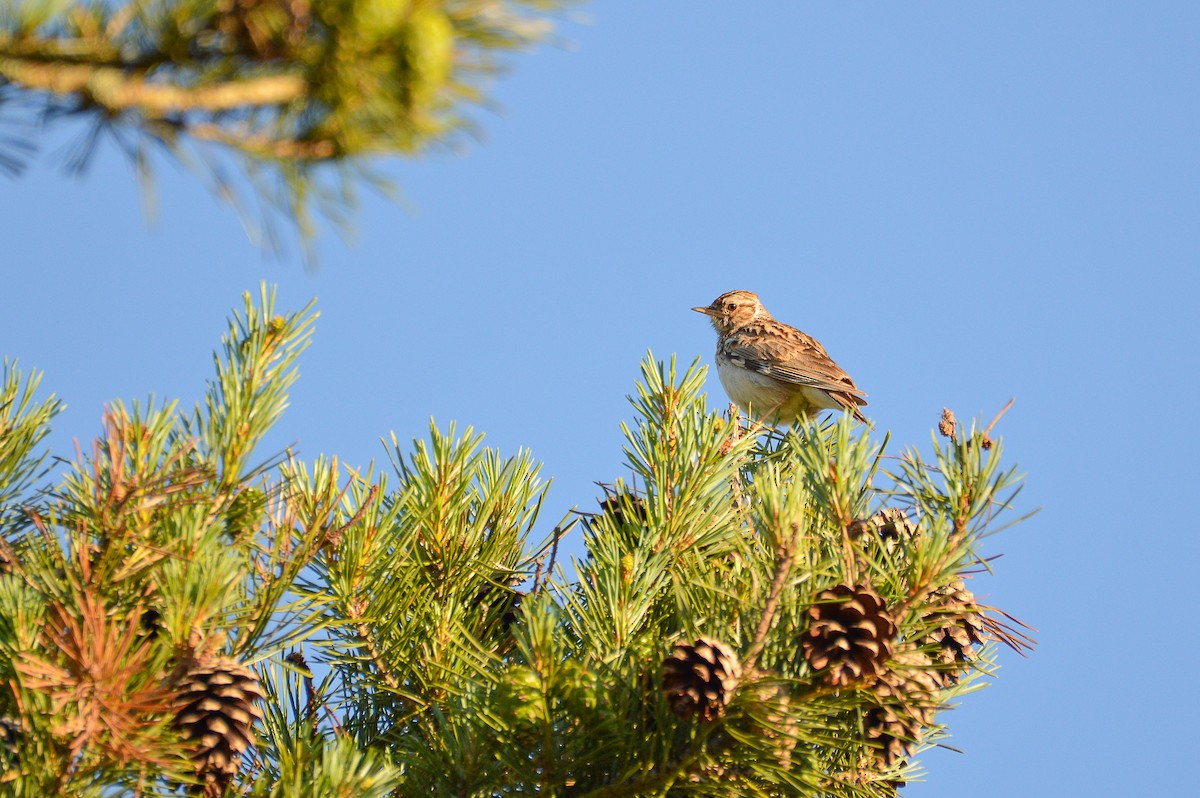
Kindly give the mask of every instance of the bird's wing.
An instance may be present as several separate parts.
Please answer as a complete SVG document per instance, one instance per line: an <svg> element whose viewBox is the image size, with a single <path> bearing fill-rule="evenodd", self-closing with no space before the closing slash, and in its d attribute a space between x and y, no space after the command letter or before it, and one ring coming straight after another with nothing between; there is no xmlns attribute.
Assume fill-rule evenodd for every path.
<svg viewBox="0 0 1200 798"><path fill-rule="evenodd" d="M787 383L814 387L828 392L848 394L857 397L866 397L865 393L860 391L846 372L839 367L816 340L800 331L790 327L780 330L766 330L750 327L734 332L727 337L722 346L723 353L736 365Z"/></svg>

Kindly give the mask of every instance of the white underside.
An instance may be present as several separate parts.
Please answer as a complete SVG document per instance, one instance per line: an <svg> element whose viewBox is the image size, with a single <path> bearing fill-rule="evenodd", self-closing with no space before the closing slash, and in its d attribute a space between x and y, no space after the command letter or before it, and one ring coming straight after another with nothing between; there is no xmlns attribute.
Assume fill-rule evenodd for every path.
<svg viewBox="0 0 1200 798"><path fill-rule="evenodd" d="M822 409L837 409L842 406L824 392L815 388L780 382L770 377L727 363L718 363L718 375L727 394L741 408L754 416L789 421L808 416Z"/></svg>

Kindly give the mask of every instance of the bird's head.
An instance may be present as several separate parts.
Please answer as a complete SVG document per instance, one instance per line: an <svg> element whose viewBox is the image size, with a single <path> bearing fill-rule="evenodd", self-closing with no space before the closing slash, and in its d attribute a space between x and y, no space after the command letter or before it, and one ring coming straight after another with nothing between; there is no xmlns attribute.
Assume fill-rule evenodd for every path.
<svg viewBox="0 0 1200 798"><path fill-rule="evenodd" d="M752 292L741 290L734 290L721 295L708 306L694 307L694 311L708 315L718 334L724 334L738 327L753 321L770 320L771 316L761 303L757 295Z"/></svg>

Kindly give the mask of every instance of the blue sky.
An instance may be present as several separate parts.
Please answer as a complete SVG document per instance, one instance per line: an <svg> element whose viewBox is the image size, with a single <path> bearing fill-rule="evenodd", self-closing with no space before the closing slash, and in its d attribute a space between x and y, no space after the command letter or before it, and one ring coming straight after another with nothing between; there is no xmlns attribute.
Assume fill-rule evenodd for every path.
<svg viewBox="0 0 1200 798"><path fill-rule="evenodd" d="M110 149L80 182L61 174L61 137L23 179L0 182L1 352L46 372L44 387L69 403L52 440L61 455L96 434L102 404L115 398L200 397L226 315L261 278L278 284L282 304L297 308L316 295L321 315L290 409L273 440L354 463L385 459L380 436L423 437L430 417L476 427L504 452L527 446L555 479L547 524L573 505L592 507L593 482L623 474L619 426L645 350L711 363L714 333L690 308L733 288L756 290L776 316L818 337L870 396L869 416L899 444L927 445L941 407L989 419L1012 396L1017 403L1000 424L1008 456L1029 475L1021 506L1042 513L993 540L998 575L974 585L993 602L1040 628L1040 648L1028 661L1004 652L1000 680L947 717L959 753L929 752L927 782L907 788L907 796L1168 795L1187 793L1196 701L1186 675L1196 656L1196 425L1186 415L1197 390L1196 273L1200 258L1200 3L1164 2L646 3L599 2L582 7L589 21L564 25L562 43L521 59L494 92L500 110L479 112L484 138L461 153L385 167L404 189L404 207L367 196L354 243L323 237L319 271L260 256L231 212L175 167L159 170L157 221L148 225L129 167ZM714 377L710 398L726 401Z"/></svg>

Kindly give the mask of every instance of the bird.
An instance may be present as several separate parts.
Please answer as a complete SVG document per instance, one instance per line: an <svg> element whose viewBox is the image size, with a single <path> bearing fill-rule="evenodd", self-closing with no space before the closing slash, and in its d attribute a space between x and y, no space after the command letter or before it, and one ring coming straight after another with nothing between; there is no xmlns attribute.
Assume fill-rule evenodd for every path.
<svg viewBox="0 0 1200 798"><path fill-rule="evenodd" d="M793 424L811 418L823 410L849 410L857 421L869 423L859 408L866 405L866 396L843 369L836 364L820 343L802 331L774 319L754 292L735 290L720 295L710 305L691 308L709 318L718 335L715 359L720 382L731 399L745 411L773 424Z"/></svg>

